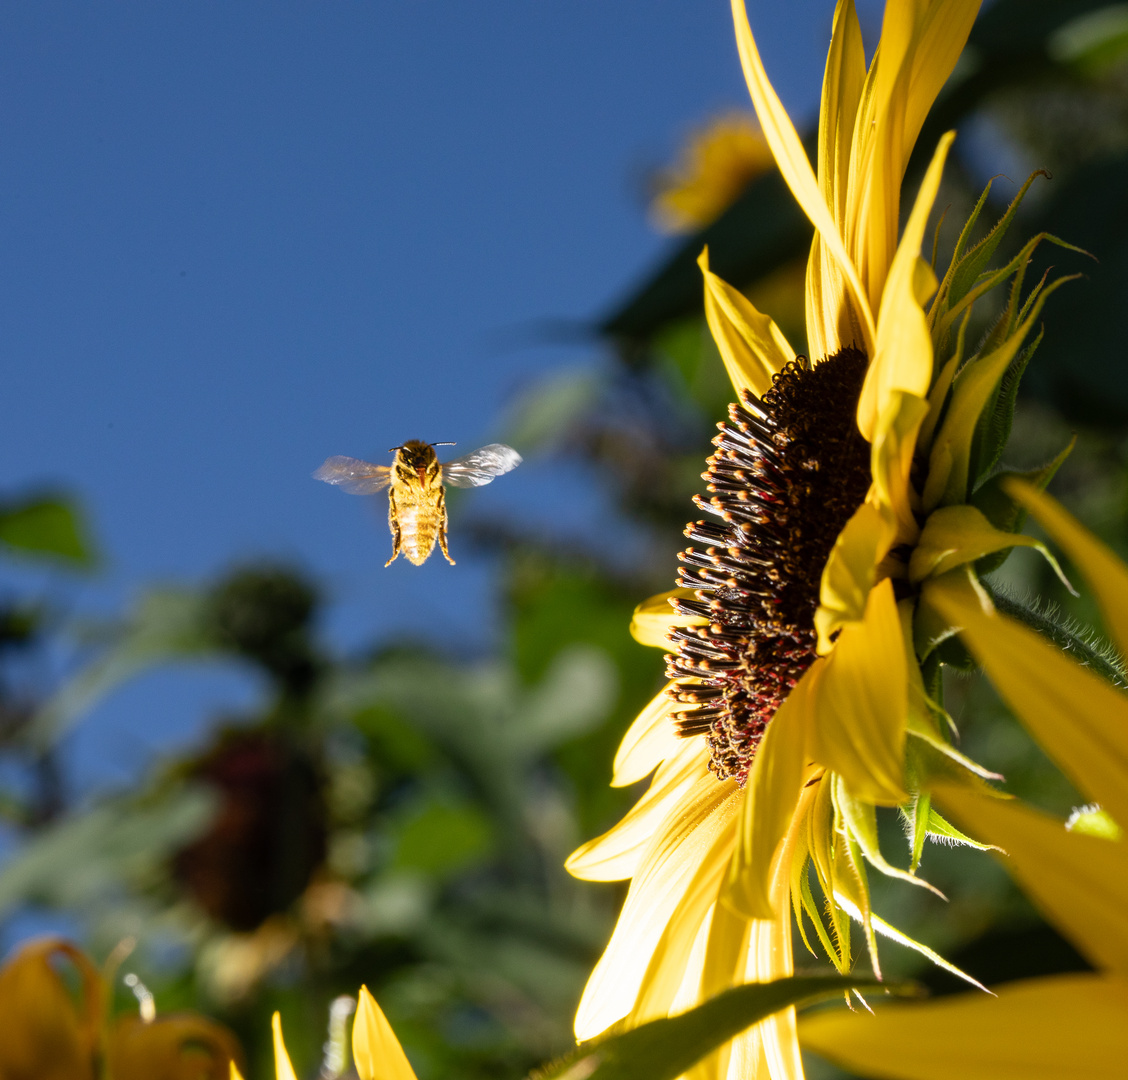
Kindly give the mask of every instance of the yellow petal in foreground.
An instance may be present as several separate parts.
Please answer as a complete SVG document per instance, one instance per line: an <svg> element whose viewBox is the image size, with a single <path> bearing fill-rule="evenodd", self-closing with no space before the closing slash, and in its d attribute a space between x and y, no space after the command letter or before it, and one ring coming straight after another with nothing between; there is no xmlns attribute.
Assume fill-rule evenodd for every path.
<svg viewBox="0 0 1128 1080"><path fill-rule="evenodd" d="M977 795L945 786L933 794L944 810L965 829L974 830L977 836L1002 848L1007 853L1006 868L1050 921L1064 933L1094 965L1128 977L1128 845L1066 830L1062 822L1022 805Z"/></svg>
<svg viewBox="0 0 1128 1080"><path fill-rule="evenodd" d="M390 1024L366 987L362 986L358 996L357 1011L353 1029L353 1058L360 1080L416 1080L414 1072Z"/></svg>
<svg viewBox="0 0 1128 1080"><path fill-rule="evenodd" d="M1107 547L1081 526L1053 499L1026 483L1012 479L1004 484L1007 493L1028 509L1042 527L1080 569L1096 595L1104 622L1122 656L1128 656L1128 567Z"/></svg>
<svg viewBox="0 0 1128 1080"><path fill-rule="evenodd" d="M273 1045L275 1058L276 1080L298 1080L284 1043L280 1015L276 1010L272 1017L272 1023Z"/></svg>
<svg viewBox="0 0 1128 1080"><path fill-rule="evenodd" d="M823 660L814 689L814 719L811 732L811 752L816 761L842 776L855 796L882 805L898 805L908 800L904 788L903 759L908 707L908 672L902 628L890 580L886 579L871 590L863 622L844 625L831 655Z"/></svg>
<svg viewBox="0 0 1128 1080"><path fill-rule="evenodd" d="M759 312L745 296L710 271L707 247L697 260L703 274L705 291L705 310L707 321L732 383L737 392L747 390L760 397L772 386L772 378L796 355L786 338L770 317Z"/></svg>
<svg viewBox="0 0 1128 1080"><path fill-rule="evenodd" d="M1001 695L1037 741L1088 797L1097 801L1121 824L1128 823L1128 698L1091 670L1079 666L1033 631L1003 616L986 614L966 589L958 571L925 583L922 600L956 628Z"/></svg>
<svg viewBox="0 0 1128 1080"><path fill-rule="evenodd" d="M876 1007L874 1015L837 1009L803 1017L799 1023L800 1044L854 1073L889 1080L1092 1080L1123 1075L1128 1054L1128 981L1109 975L1068 975L1013 983L999 988L997 997L975 994L958 995L930 1003Z"/></svg>

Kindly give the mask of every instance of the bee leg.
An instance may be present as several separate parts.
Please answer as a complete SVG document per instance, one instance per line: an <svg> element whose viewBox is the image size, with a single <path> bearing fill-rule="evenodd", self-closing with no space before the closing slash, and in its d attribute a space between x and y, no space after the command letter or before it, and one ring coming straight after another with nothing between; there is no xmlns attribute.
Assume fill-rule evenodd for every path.
<svg viewBox="0 0 1128 1080"><path fill-rule="evenodd" d="M390 566L400 554L401 546L401 530L399 525L397 511L394 498L394 494L389 493L389 525L393 541L393 549L392 554L388 561L385 563L385 567Z"/></svg>
<svg viewBox="0 0 1128 1080"><path fill-rule="evenodd" d="M450 565L456 565L455 560L452 559L447 548L447 526L448 522L445 504L445 490L442 493L442 521L438 533L438 540L442 553Z"/></svg>

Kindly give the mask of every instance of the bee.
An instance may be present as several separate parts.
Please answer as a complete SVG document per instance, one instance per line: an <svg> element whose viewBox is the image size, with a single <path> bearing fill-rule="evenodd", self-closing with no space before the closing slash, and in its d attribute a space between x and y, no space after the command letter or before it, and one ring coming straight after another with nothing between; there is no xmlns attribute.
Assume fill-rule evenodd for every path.
<svg viewBox="0 0 1128 1080"><path fill-rule="evenodd" d="M402 551L413 565L422 565L432 553L436 543L451 566L455 564L447 549L447 518L444 483L459 487L478 487L513 469L522 462L521 456L509 446L497 442L445 463L439 463L434 447L456 445L448 442L430 444L419 440L411 440L398 447L389 448L395 455L391 466L382 466L346 456L331 456L313 474L313 478L342 487L348 493L362 495L375 494L387 488L389 493L389 525L393 540L392 556L384 566L390 565Z"/></svg>

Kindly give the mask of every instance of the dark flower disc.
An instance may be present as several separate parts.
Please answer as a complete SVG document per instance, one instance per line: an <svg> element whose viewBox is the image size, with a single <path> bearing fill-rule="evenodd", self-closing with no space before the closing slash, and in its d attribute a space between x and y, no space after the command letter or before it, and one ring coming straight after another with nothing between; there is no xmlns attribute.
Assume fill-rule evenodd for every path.
<svg viewBox="0 0 1128 1080"><path fill-rule="evenodd" d="M743 784L768 722L815 658L816 636L813 624L823 567L840 531L864 499L871 483L870 448L857 429L856 408L868 361L861 351L848 347L815 365L800 356L778 373L762 399L744 391L742 403L729 405L729 420L720 424L705 474L710 498L694 497L697 506L720 520L690 523L684 533L704 548L690 547L680 554L679 586L694 590L694 598L674 601L678 613L709 618L708 626L672 629L676 653L667 657L668 675L678 683L670 692L681 707L672 716L681 736L705 735L711 753L710 767L719 779L733 778Z"/></svg>

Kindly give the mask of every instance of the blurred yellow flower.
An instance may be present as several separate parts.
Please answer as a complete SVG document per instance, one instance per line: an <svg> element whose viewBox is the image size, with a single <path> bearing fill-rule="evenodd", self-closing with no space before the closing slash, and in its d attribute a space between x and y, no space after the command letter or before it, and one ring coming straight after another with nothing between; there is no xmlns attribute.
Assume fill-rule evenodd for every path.
<svg viewBox="0 0 1128 1080"><path fill-rule="evenodd" d="M104 991L98 971L81 951L59 938L44 938L26 943L0 971L0 1078L10 1080L94 1080L104 1005ZM69 964L79 977L81 997L76 1002L58 969Z"/></svg>
<svg viewBox="0 0 1128 1080"><path fill-rule="evenodd" d="M57 937L26 942L0 971L0 1080L200 1080L223 1080L240 1055L239 1045L229 1031L212 1020L196 1014L172 1014L161 1017L122 1015L109 1022L105 1014L109 996L102 976L82 951ZM68 965L78 977L77 997L64 974Z"/></svg>
<svg viewBox="0 0 1128 1080"><path fill-rule="evenodd" d="M799 1028L803 1044L853 1071L908 1080L1031 1080L1067 1077L1110 1077L1124 1074L1128 1053L1128 849L1120 824L1128 820L1128 695L1022 625L1000 614L964 571L954 571L931 582L924 600L945 612L1020 720L1085 795L1097 801L1102 809L1087 808L1065 823L1020 804L997 801L959 789L938 788L936 794L956 819L974 823L977 832L1005 850L1004 863L1030 898L1094 966L1096 972L1019 981L998 988L998 996L964 995L926 1004L880 1008L873 1017L829 1012L803 1019ZM1105 625L1122 657L1128 654L1128 567L1046 496L1012 481L1011 491L1081 570L1099 600Z"/></svg>
<svg viewBox="0 0 1128 1080"><path fill-rule="evenodd" d="M630 1027L683 1010L733 984L792 974L791 909L807 944L804 913L839 970L851 967L850 920L859 921L876 973L878 932L944 962L871 912L865 865L926 888L915 872L926 833L972 843L934 811L920 780L939 768L976 782L989 775L952 748L934 682L939 663L922 672L919 660L948 629L918 622L917 602L925 582L1030 540L970 503L997 460L975 441L981 419L995 421L1004 442L1014 402L1000 391L1001 377L1026 363L1021 348L1055 282L1021 295L1024 270L1037 239L1002 269L984 273L1025 189L986 240L966 246L987 193L965 228L942 281L920 251L953 133L940 139L898 239L902 177L927 112L958 59L979 8L979 0L899 0L886 5L881 41L868 70L852 0L838 2L823 86L816 172L767 77L740 0L732 0L739 53L760 124L781 173L816 229L805 280L808 357L799 354L771 318L711 271L702 253L706 318L737 394L704 475L712 497L695 501L716 520L690 523L677 589L641 604L631 630L639 641L668 649L669 686L635 720L616 755L614 786L634 784L656 770L649 791L617 826L571 855L569 871L587 880L632 880L610 944L588 983L576 1017L576 1036L587 1040L617 1022ZM794 1009L754 1027L699 1068L703 1077L800 1077ZM877 843L875 806L903 806L911 826L912 866L902 871L886 862ZM964 349L970 308L986 291L1014 279L1005 313L975 351ZM824 916L808 882L812 867L826 900Z"/></svg>
<svg viewBox="0 0 1128 1080"><path fill-rule="evenodd" d="M652 219L661 230L672 233L696 231L712 223L735 201L750 181L774 166L774 158L753 115L739 111L731 111L715 118L690 134L674 166L657 174L654 181L655 191L651 206Z"/></svg>

